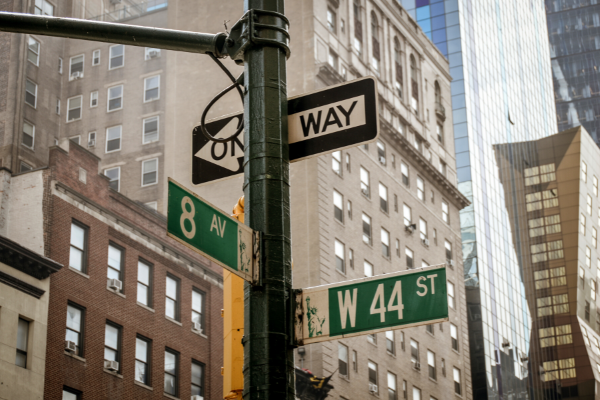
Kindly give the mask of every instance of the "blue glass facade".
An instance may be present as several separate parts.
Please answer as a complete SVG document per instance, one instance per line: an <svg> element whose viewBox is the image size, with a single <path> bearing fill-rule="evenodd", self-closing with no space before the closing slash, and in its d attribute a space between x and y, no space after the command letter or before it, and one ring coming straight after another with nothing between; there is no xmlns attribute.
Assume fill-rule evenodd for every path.
<svg viewBox="0 0 600 400"><path fill-rule="evenodd" d="M529 375L537 373L537 367L527 362L531 337L531 319L518 253L513 244L510 220L494 157L493 145L538 139L557 132L548 41L545 36L546 20L544 3L535 1L473 0L398 0L449 61L453 81L451 85L456 159L459 188L473 204L461 211L461 227L469 325L473 392L473 399L519 399L534 398L528 387Z"/></svg>

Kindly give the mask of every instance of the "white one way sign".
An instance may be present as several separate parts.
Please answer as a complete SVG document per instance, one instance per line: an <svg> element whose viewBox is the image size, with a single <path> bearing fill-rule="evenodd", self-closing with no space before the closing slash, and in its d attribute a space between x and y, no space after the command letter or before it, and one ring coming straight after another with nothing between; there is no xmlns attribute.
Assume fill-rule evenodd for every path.
<svg viewBox="0 0 600 400"><path fill-rule="evenodd" d="M374 141L379 136L379 129L376 80L372 77L366 77L288 99L288 122L289 156L291 163L330 152ZM227 143L209 142L197 126L193 132L192 184L199 185L231 177L243 173L243 132L234 140ZM218 138L230 137L242 122L243 113L218 118L206 124L208 132Z"/></svg>

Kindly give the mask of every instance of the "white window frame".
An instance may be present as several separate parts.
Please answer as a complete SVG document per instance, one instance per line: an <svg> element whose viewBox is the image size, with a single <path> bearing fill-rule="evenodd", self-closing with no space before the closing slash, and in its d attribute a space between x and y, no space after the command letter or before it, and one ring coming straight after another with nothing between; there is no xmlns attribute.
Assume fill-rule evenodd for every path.
<svg viewBox="0 0 600 400"><path fill-rule="evenodd" d="M88 133L88 147L96 147L97 133L96 131L93 131ZM95 142L96 143L92 146L89 145L89 143L92 139L92 135L93 135L93 139Z"/></svg>
<svg viewBox="0 0 600 400"><path fill-rule="evenodd" d="M93 51L92 56L92 66L96 66L100 65L101 61L101 50L99 49L97 49ZM96 58L96 54L98 54L98 58L97 56L98 61L99 62L95 63Z"/></svg>
<svg viewBox="0 0 600 400"><path fill-rule="evenodd" d="M22 134L25 134L24 130L25 124L30 125L32 128L32 146L30 147L23 143L23 137L22 135L21 141L21 145L32 150L34 150L35 144L35 125L26 121L23 122Z"/></svg>
<svg viewBox="0 0 600 400"><path fill-rule="evenodd" d="M99 100L99 93L98 91L94 91L90 93L90 108L94 108L98 106ZM94 95L95 93L95 97L96 103L97 104L93 105Z"/></svg>
<svg viewBox="0 0 600 400"><path fill-rule="evenodd" d="M161 79L160 78L160 74L156 75L155 75L144 78L144 98L143 103L148 103L154 101L160 100L160 83ZM158 84L157 88L158 90L158 94L156 98L153 98L149 100L146 100L146 94L149 89L147 87L147 83L150 79L154 79L152 78L158 78Z"/></svg>
<svg viewBox="0 0 600 400"><path fill-rule="evenodd" d="M63 59L60 57L58 57L59 65L58 71L62 76L63 70Z"/></svg>
<svg viewBox="0 0 600 400"><path fill-rule="evenodd" d="M106 139L105 140L105 153L111 153L119 151L122 149L122 136L123 138L122 129L122 125L117 125L110 127L106 128L105 134ZM108 151L108 144L109 140L108 137L108 133L109 129L116 128L116 127L120 127L119 136L119 148L117 149ZM112 139L110 140L114 140L116 139Z"/></svg>
<svg viewBox="0 0 600 400"><path fill-rule="evenodd" d="M82 95L78 95L67 99L67 105L66 122L68 123L80 120L82 119L83 103L83 97ZM70 104L72 100L77 98L80 98L80 105L79 110L80 108L80 114L79 118L74 118L76 119L69 120L69 112L71 111Z"/></svg>
<svg viewBox="0 0 600 400"><path fill-rule="evenodd" d="M159 184L158 183L159 177L159 161L158 157L142 161L141 178L141 185L142 187L146 187ZM156 178L155 182L147 184L144 184L144 177L145 173L144 170L144 166L151 161L156 161ZM149 171L152 172L154 171Z"/></svg>
<svg viewBox="0 0 600 400"><path fill-rule="evenodd" d="M27 45L28 56L27 58L29 62L36 66L39 66L39 62L41 50L41 43L37 40L34 38L30 36L28 39L28 47ZM37 49L38 47L37 53L31 49L31 41L33 41L38 44ZM29 58L29 52L35 54L36 58L36 63L32 62Z"/></svg>
<svg viewBox="0 0 600 400"><path fill-rule="evenodd" d="M160 117L157 114L156 116L152 116L147 118L144 118L142 122L142 144L148 144L156 142L158 142L160 137L159 134ZM146 141L146 121L150 120L152 119L156 119L157 127L156 133L157 137L156 140L150 141Z"/></svg>
<svg viewBox="0 0 600 400"><path fill-rule="evenodd" d="M106 173L107 171L116 170L114 169L118 170L118 177L117 192L120 192L121 174L120 175L121 169L121 168L119 165L118 167L108 168L103 170L104 175L108 177Z"/></svg>
<svg viewBox="0 0 600 400"><path fill-rule="evenodd" d="M73 64L73 59L80 57L82 57L82 69L80 78L83 78L84 74L85 66L85 54L81 54L74 56L70 57L69 62L69 81L71 81L74 79L72 75L71 69Z"/></svg>
<svg viewBox="0 0 600 400"><path fill-rule="evenodd" d="M35 92L33 93L34 99L34 103L33 105L29 103L25 100L25 104L26 104L33 107L35 110L37 107L37 98L38 86L36 83L29 79L26 79L25 86L25 93L26 91L25 98L26 99L27 92L28 93L32 93L27 90L27 82L28 82L34 85L35 89Z"/></svg>
<svg viewBox="0 0 600 400"><path fill-rule="evenodd" d="M109 57L108 70L112 70L124 67L125 63L125 47L124 45L116 44L118 45L113 45L109 47ZM122 53L123 60L121 65L113 68L111 68L111 60L116 57L113 57L112 54L112 49L117 47L118 46L123 46L123 55Z"/></svg>
<svg viewBox="0 0 600 400"><path fill-rule="evenodd" d="M110 112L119 111L117 110L122 110L124 105L124 86L125 85L121 84L120 85L116 85L108 88L107 91L107 113ZM120 100L121 98L121 103L119 108L110 109L110 101L118 98L120 97L115 97L111 99L110 94L111 89L118 88L116 87L121 87L121 93Z"/></svg>
<svg viewBox="0 0 600 400"><path fill-rule="evenodd" d="M38 7L38 0L34 1L34 14L37 15L45 15L54 16L54 10L56 6L50 2L45 0L40 0L39 3L41 3L41 7L42 8ZM47 13L44 6L48 5L52 6L52 14L47 14Z"/></svg>

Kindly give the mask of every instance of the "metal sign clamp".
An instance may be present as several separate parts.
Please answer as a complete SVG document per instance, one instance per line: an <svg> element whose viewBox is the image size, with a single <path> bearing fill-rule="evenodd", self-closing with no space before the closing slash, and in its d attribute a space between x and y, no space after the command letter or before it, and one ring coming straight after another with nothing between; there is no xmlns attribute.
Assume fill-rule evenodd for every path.
<svg viewBox="0 0 600 400"><path fill-rule="evenodd" d="M250 46L263 45L277 46L283 48L286 54L286 58L289 59L291 52L289 45L290 36L287 30L290 24L289 20L282 14L277 12L271 11L251 9L244 14L232 27L230 32L225 42L225 50L234 61L238 64L242 64L244 60L244 53ZM277 35L277 39L262 37L259 36L262 30L273 30ZM278 19L278 24L268 24L259 22L261 17L274 17Z"/></svg>

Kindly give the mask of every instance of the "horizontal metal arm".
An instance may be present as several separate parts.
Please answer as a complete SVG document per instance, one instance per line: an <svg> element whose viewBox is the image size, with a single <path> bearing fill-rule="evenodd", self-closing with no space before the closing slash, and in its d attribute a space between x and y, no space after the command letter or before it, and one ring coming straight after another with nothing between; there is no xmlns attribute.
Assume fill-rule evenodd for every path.
<svg viewBox="0 0 600 400"><path fill-rule="evenodd" d="M116 43L134 46L148 47L202 54L211 53L218 57L223 57L227 55L224 48L227 35L223 33L212 34L147 27L132 25L67 18L63 18L26 14L18 13L0 12L0 31L23 33L70 38L111 43Z"/></svg>

